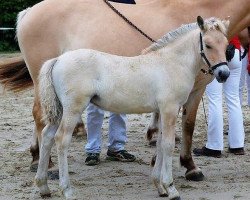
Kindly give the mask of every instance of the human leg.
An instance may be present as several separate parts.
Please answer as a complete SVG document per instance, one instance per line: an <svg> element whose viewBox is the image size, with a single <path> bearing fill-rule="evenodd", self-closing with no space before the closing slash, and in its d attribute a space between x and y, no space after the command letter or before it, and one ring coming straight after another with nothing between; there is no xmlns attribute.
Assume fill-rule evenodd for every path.
<svg viewBox="0 0 250 200"><path fill-rule="evenodd" d="M101 129L103 121L104 115L104 111L100 109L94 105L90 103L87 108L87 143L85 147L85 151L87 152L87 157L85 161L85 164L88 165L96 165L100 163L100 160L99 155L101 151L102 137L101 133Z"/></svg>
<svg viewBox="0 0 250 200"><path fill-rule="evenodd" d="M234 58L229 63L230 72L230 76L227 81L223 84L223 88L226 100L228 110L228 114L229 130L228 135L229 147L234 149L235 148L243 148L244 146L244 136L245 138L243 123L243 119L239 95L239 88L241 72L241 66L242 64L239 58L239 51L237 50L236 49Z"/></svg>
<svg viewBox="0 0 250 200"><path fill-rule="evenodd" d="M223 150L223 124L222 103L222 84L217 82L218 81L214 79L211 83L207 85L206 92L208 100L208 124L207 139L206 148L214 150Z"/></svg>
<svg viewBox="0 0 250 200"><path fill-rule="evenodd" d="M109 122L109 138L108 149L107 156L108 154L108 159L117 161L130 162L134 161L135 160L135 156L129 153L125 150L124 149L125 144L127 140L126 129L126 124L127 118L125 114L120 114L110 113Z"/></svg>
<svg viewBox="0 0 250 200"><path fill-rule="evenodd" d="M247 65L247 56L245 56L242 60L241 74L240 78L239 89L239 93L240 103L242 106L243 102L243 92L246 81L246 73L247 69L246 71Z"/></svg>

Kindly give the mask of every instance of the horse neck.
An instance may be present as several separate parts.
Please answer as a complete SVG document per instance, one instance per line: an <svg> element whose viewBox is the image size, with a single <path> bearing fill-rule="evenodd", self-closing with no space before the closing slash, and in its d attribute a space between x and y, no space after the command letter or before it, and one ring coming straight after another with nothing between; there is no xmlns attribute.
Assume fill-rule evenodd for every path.
<svg viewBox="0 0 250 200"><path fill-rule="evenodd" d="M161 49L158 50L160 54L163 58L164 60L164 57L173 56L171 55L176 54L180 55L180 57L175 61L178 63L186 70L191 70L193 75L196 76L200 70L202 65L202 60L200 54L200 40L199 36L200 32L198 29L191 31L172 42L172 44L167 45ZM167 61L168 62L170 60L166 59ZM167 64L166 62L166 67L168 64L168 63Z"/></svg>
<svg viewBox="0 0 250 200"><path fill-rule="evenodd" d="M250 11L249 13L250 7L250 0L224 1L226 0L204 0L198 2L200 3L196 6L206 9L203 11L206 13L210 13L210 15L218 17L222 19L224 19L229 16L230 24L228 30L228 39L230 39L241 31L248 26L249 26L250 22Z"/></svg>

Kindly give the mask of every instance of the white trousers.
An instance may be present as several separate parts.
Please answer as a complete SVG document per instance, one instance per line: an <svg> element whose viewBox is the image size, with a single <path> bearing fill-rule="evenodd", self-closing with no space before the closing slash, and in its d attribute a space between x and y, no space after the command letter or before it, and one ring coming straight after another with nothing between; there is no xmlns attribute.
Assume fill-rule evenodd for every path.
<svg viewBox="0 0 250 200"><path fill-rule="evenodd" d="M218 83L215 78L211 83L207 85L206 92L208 100L208 127L207 140L206 147L210 149L217 150L223 150L223 111L222 104L223 100L222 96L223 96L222 92L224 92L225 99L228 111L228 121L229 125L228 136L228 144L230 148L239 148L244 147L244 138L245 136L243 124L243 118L242 113L239 96L239 85L242 65L239 56L239 50L236 50L234 57L229 63L230 73L229 77L225 83Z"/></svg>
<svg viewBox="0 0 250 200"><path fill-rule="evenodd" d="M243 93L242 95L244 87L246 84L247 90L247 105L250 106L250 75L249 75L247 70L248 60L248 54L246 54L246 55L242 60L242 67L240 83L239 91L240 95L240 101L242 106L243 102ZM243 50L242 51L243 53Z"/></svg>
<svg viewBox="0 0 250 200"><path fill-rule="evenodd" d="M99 108L96 106L90 103L88 107L87 108L87 143L85 147L86 152L89 153L100 153L101 151L102 139L102 130L101 130L103 122L104 116L104 111ZM113 151L119 151L124 149L124 146L127 140L126 131L126 123L127 119L125 114L118 114L112 113L110 112L109 122L109 126L108 149L112 150Z"/></svg>

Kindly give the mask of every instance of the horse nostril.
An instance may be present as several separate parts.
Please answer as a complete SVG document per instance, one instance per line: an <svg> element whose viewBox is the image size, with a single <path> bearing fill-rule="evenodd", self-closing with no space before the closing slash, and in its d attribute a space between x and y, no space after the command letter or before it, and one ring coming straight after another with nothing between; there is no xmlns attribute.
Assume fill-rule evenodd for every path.
<svg viewBox="0 0 250 200"><path fill-rule="evenodd" d="M220 79L224 82L226 81L230 74L230 71L226 72L228 71L219 71L218 76L219 74Z"/></svg>

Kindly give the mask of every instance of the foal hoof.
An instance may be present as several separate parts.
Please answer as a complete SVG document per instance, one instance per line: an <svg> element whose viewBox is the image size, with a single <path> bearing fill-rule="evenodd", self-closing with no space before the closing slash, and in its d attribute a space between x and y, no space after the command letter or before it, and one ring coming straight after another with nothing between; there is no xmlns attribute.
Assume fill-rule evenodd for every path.
<svg viewBox="0 0 250 200"><path fill-rule="evenodd" d="M181 198L179 197L175 197L173 198L169 199L171 200L181 200Z"/></svg>
<svg viewBox="0 0 250 200"><path fill-rule="evenodd" d="M51 171L48 171L47 175L48 173L48 179L51 180L58 180L59 178L59 170L55 170Z"/></svg>
<svg viewBox="0 0 250 200"><path fill-rule="evenodd" d="M192 181L203 181L205 177L204 176L202 172L203 171L199 171L195 170L196 171L192 170L188 172L186 172L185 176L187 180Z"/></svg>
<svg viewBox="0 0 250 200"><path fill-rule="evenodd" d="M162 193L164 194L159 194L160 197L168 197L168 194L166 193Z"/></svg>

